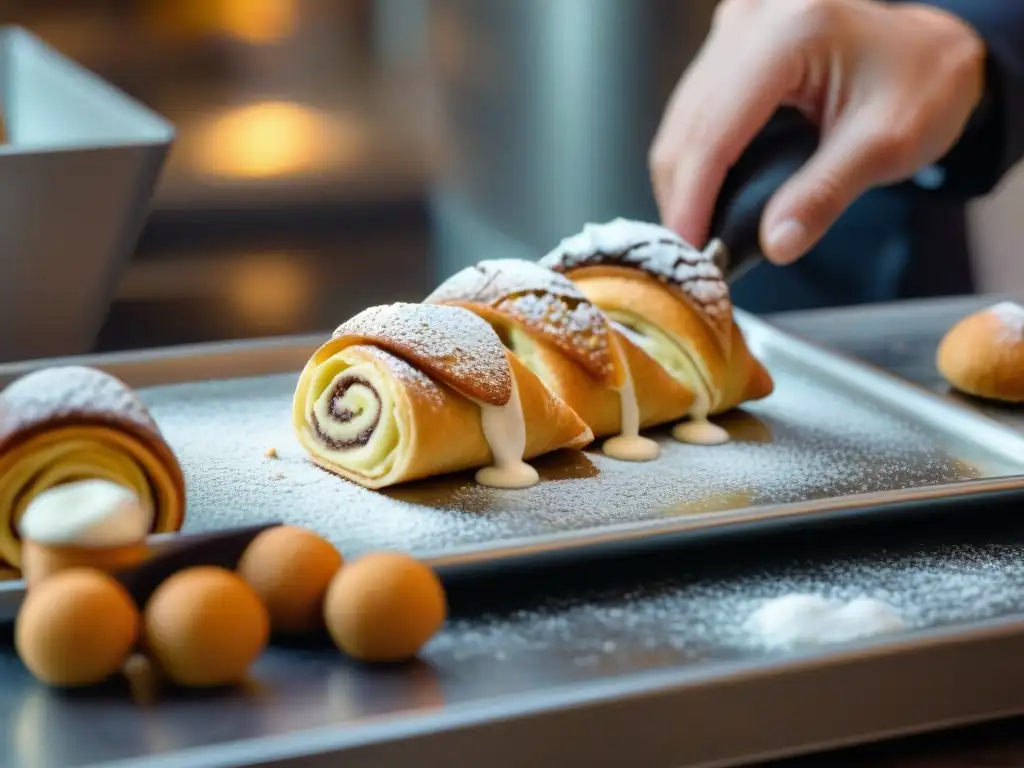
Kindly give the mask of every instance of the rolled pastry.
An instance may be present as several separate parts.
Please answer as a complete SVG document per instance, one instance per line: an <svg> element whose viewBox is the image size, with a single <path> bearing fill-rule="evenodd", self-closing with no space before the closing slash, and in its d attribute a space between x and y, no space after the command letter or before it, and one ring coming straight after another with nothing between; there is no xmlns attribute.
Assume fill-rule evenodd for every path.
<svg viewBox="0 0 1024 768"><path fill-rule="evenodd" d="M605 451L616 458L649 459L658 456L658 444L639 437L639 429L680 419L694 402L694 394L626 335L625 329L616 326L564 276L534 262L508 259L484 261L458 272L436 289L425 301L465 307L489 322L507 346L586 422L595 436L616 435L620 438L606 444Z"/></svg>
<svg viewBox="0 0 1024 768"><path fill-rule="evenodd" d="M544 385L536 375L504 347L496 332L483 320L463 307L399 303L369 308L343 324L312 357L299 377L293 403L293 424L299 441L318 466L369 488L377 489L411 480L479 467L478 482L501 487L520 487L536 483L536 472L522 461L563 448L582 448L594 437L580 417Z"/></svg>
<svg viewBox="0 0 1024 768"><path fill-rule="evenodd" d="M617 219L603 225L587 224L583 231L562 241L554 250L541 259L540 264L568 276L588 299L632 332L629 337L660 362L667 371L697 396L689 413L699 427L708 416L727 411L743 403L769 396L775 386L769 373L751 353L733 317L728 288L715 259L722 243L714 240L703 252L692 247L670 230L654 224ZM693 429L676 436L696 439Z"/></svg>
<svg viewBox="0 0 1024 768"><path fill-rule="evenodd" d="M20 378L0 393L0 559L20 568L21 548L18 524L30 502L43 491L66 483L99 478L119 484L133 491L152 519L152 531L159 533L177 531L183 525L185 510L185 484L180 465L138 396L125 383L101 371L87 367L69 366L43 369Z"/></svg>

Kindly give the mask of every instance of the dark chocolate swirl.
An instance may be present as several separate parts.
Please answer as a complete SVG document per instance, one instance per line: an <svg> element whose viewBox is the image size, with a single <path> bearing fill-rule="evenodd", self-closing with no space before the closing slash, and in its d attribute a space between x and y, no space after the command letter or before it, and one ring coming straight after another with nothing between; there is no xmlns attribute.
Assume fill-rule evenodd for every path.
<svg viewBox="0 0 1024 768"><path fill-rule="evenodd" d="M330 423L325 425L321 420L322 416L314 409L310 419L311 425L319 439L330 448L336 450L347 450L366 445L379 424L383 405L380 395L372 384L362 376L353 375L343 377L337 380L329 397L326 415L330 417ZM368 423L362 418L366 412L365 404L347 403L349 392L355 387L369 394L373 411ZM346 434L347 430L361 420L358 429L351 434Z"/></svg>

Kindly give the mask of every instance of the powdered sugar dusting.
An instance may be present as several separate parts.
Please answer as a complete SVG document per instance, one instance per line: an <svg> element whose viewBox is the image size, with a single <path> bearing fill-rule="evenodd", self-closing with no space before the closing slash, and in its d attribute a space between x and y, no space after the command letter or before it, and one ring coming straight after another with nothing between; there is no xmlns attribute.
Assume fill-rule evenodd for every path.
<svg viewBox="0 0 1024 768"><path fill-rule="evenodd" d="M486 260L458 272L436 289L425 301L438 303L466 301L489 306L517 320L528 330L546 338L565 353L577 361L595 378L606 379L613 375L614 365L609 344L607 318L601 310L587 301L571 281L563 275L532 262L515 259Z"/></svg>
<svg viewBox="0 0 1024 768"><path fill-rule="evenodd" d="M423 304L396 303L368 308L339 326L333 334L333 338L351 337L381 344L394 353L418 365L465 395L493 405L505 405L511 396L512 376L503 343L489 324L468 310L451 306Z"/></svg>
<svg viewBox="0 0 1024 768"><path fill-rule="evenodd" d="M1019 343L1024 341L1024 306L1011 301L1005 301L996 304L989 308L988 312L998 318L1004 331L1002 340L1012 343Z"/></svg>
<svg viewBox="0 0 1024 768"><path fill-rule="evenodd" d="M732 305L727 286L712 249L702 252L687 243L675 233L660 225L618 218L603 224L587 224L580 233L567 238L540 260L541 264L555 271L566 272L586 266L619 265L640 269L661 281L679 288L697 305L720 330L728 327L732 317Z"/></svg>
<svg viewBox="0 0 1024 768"><path fill-rule="evenodd" d="M371 492L313 467L291 433L290 404L296 377L289 375L168 386L144 391L142 396L183 464L188 483L189 507L186 530L212 529L272 518L313 528L333 540L348 557L371 548L398 548L425 555L517 538L646 520L656 520L754 505L812 500L847 494L921 486L1015 471L987 459L983 465L959 458L944 440L859 395L826 391L781 358L769 361L779 386L773 395L724 420L735 441L712 449L680 444L661 434L662 458L645 464L615 462L598 453L564 452L536 461L543 482L524 491L503 491L475 485L470 474L399 486L386 492ZM279 458L272 462L263 458L266 445L275 445Z"/></svg>
<svg viewBox="0 0 1024 768"><path fill-rule="evenodd" d="M453 621L428 648L428 659L438 662L507 662L517 670L529 668L532 657L539 663L556 650L581 668L581 678L624 671L754 657L794 650L793 646L770 641L749 618L771 601L798 594L813 595L821 600L845 605L855 601L880 602L892 609L885 627L894 638L909 632L995 618L1024 611L1024 543L1007 540L1004 531L989 540L974 543L913 545L852 554L812 553L804 560L749 562L716 573L682 574L677 578L645 579L645 583L606 588L568 597L561 593L538 607ZM826 642L841 645L858 638L833 635Z"/></svg>
<svg viewBox="0 0 1024 768"><path fill-rule="evenodd" d="M527 329L551 339L556 345L581 364L594 378L603 379L611 376L614 369L609 343L607 319L602 310L587 301L569 305L564 298L555 295L526 293L504 300L496 308L518 319Z"/></svg>
<svg viewBox="0 0 1024 768"><path fill-rule="evenodd" d="M3 389L0 399L0 436L6 437L23 429L32 428L41 423L67 419L80 422L116 422L128 423L140 430L158 435L156 425L133 390L118 379L98 369L82 366L55 366L38 370L21 377Z"/></svg>
<svg viewBox="0 0 1024 768"><path fill-rule="evenodd" d="M483 260L475 265L461 270L447 279L423 301L430 303L441 303L457 300L467 300L492 305L509 296L528 292L549 294L577 301L585 301L585 298L568 278L535 262L517 259Z"/></svg>
<svg viewBox="0 0 1024 768"><path fill-rule="evenodd" d="M443 406L445 399L444 393L438 383L405 360L381 349L372 348L372 354L387 365L392 376L403 385L411 389L415 389L423 399L429 400L434 407L439 408Z"/></svg>

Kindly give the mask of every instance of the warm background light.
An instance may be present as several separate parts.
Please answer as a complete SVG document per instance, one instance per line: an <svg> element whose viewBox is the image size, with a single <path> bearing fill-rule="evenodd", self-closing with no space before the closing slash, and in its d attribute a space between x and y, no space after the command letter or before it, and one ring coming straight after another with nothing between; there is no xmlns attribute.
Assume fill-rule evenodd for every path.
<svg viewBox="0 0 1024 768"><path fill-rule="evenodd" d="M192 163L211 175L242 179L261 179L307 173L360 154L365 140L361 127L335 114L330 115L295 103L274 101L266 101L233 108L215 116L197 131L192 149Z"/></svg>
<svg viewBox="0 0 1024 768"><path fill-rule="evenodd" d="M297 28L299 15L298 0L151 0L146 7L151 27L166 36L187 39L195 36L220 34L253 45L264 45L276 43L292 35Z"/></svg>
<svg viewBox="0 0 1024 768"><path fill-rule="evenodd" d="M275 43L293 34L297 23L297 0L219 0L215 2L204 0L216 6L218 11L217 20L221 32L250 44L259 45Z"/></svg>
<svg viewBox="0 0 1024 768"><path fill-rule="evenodd" d="M119 292L125 299L137 302L162 302L180 300L187 297L216 303L219 312L255 329L257 333L273 334L306 322L315 303L316 288L314 275L296 253L263 251L253 253L227 261L212 263L200 255L192 259L180 259L165 262L161 261L140 265L125 278Z"/></svg>
<svg viewBox="0 0 1024 768"><path fill-rule="evenodd" d="M239 265L237 270L229 277L228 299L237 314L248 322L269 332L294 324L308 311L312 300L313 288L310 273L286 255L266 255L254 257Z"/></svg>

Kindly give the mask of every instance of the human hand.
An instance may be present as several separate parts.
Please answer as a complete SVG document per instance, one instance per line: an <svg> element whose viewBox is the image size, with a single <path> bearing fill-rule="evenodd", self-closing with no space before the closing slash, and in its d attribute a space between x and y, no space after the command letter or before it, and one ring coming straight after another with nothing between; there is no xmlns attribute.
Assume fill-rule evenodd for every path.
<svg viewBox="0 0 1024 768"><path fill-rule="evenodd" d="M791 263L809 250L850 204L871 187L903 181L947 153L957 141L984 90L985 44L971 26L950 13L919 3L882 4L874 0L721 0L708 39L672 94L650 153L652 183L663 223L698 247L705 243L718 194L728 171L780 106L794 106L821 126L819 151L770 199L759 227L764 255L777 264Z"/></svg>

